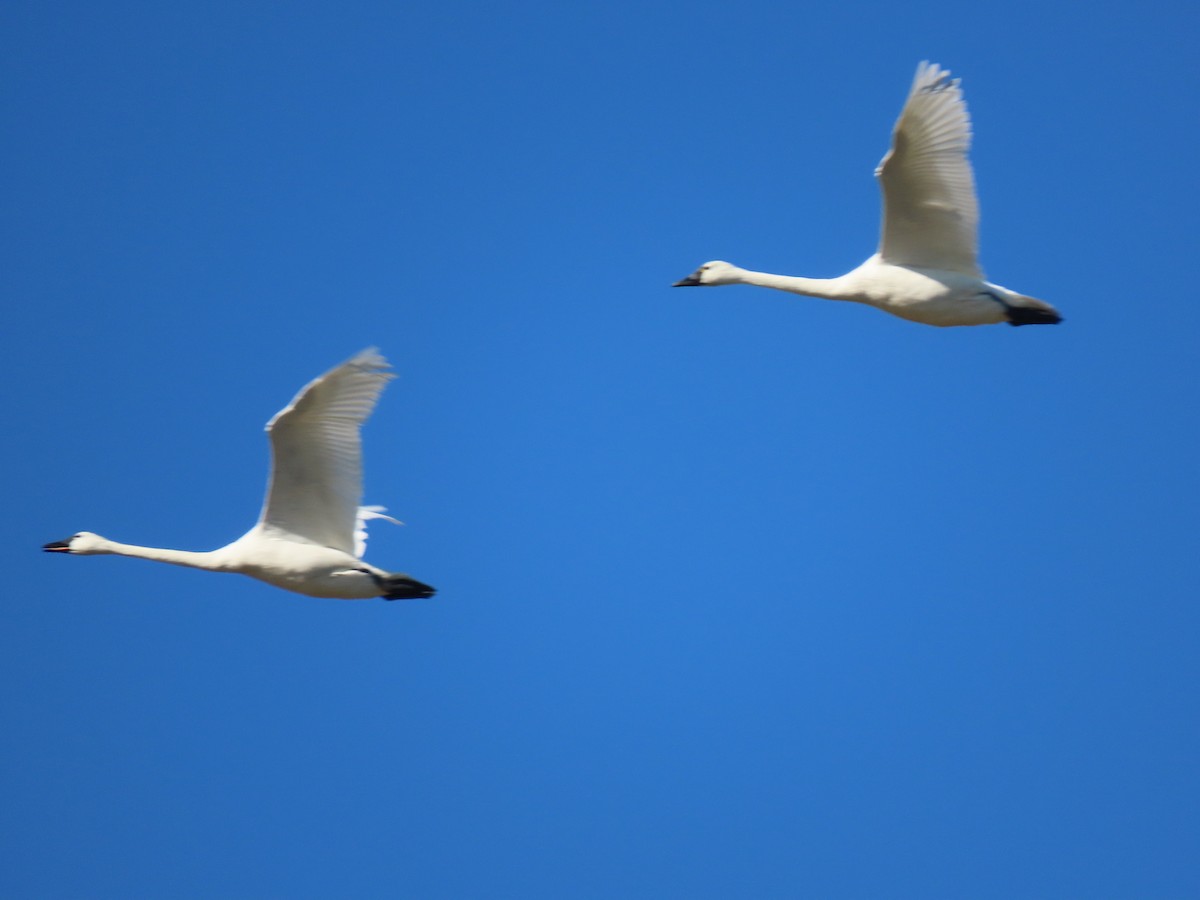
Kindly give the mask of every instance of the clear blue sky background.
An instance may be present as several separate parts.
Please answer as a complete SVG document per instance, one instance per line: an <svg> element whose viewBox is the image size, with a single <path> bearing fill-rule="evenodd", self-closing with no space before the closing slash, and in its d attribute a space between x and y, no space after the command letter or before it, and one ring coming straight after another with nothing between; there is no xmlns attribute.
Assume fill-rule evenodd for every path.
<svg viewBox="0 0 1200 900"><path fill-rule="evenodd" d="M0 12L3 333L4 593L1 892L7 897L1178 898L1200 895L1197 514L1197 24L1195 3L673 3L73 3L15 1ZM984 264L995 281L1056 303L1067 319L1059 328L930 329L864 309L747 288L671 291L668 285L711 257L793 275L835 276L873 252L879 210L873 170L921 58L961 75L975 123ZM374 526L369 559L439 586L428 603L339 602L303 598L248 580L123 559L50 557L38 546L86 528L128 542L207 550L241 535L257 515L268 462L262 426L310 377L376 343L400 371L366 430L367 497L408 523Z"/></svg>

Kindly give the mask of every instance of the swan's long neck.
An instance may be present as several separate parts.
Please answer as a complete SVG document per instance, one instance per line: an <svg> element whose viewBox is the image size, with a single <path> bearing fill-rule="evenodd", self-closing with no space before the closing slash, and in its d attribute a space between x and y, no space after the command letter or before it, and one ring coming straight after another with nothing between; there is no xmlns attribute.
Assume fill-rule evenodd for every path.
<svg viewBox="0 0 1200 900"><path fill-rule="evenodd" d="M228 570L220 551L197 552L132 545L106 540L103 549L98 552L162 562L180 566L216 571Z"/></svg>
<svg viewBox="0 0 1200 900"><path fill-rule="evenodd" d="M743 269L740 274L742 282L746 284L777 289L807 296L836 300L861 300L860 296L848 290L842 278L824 279L780 275Z"/></svg>

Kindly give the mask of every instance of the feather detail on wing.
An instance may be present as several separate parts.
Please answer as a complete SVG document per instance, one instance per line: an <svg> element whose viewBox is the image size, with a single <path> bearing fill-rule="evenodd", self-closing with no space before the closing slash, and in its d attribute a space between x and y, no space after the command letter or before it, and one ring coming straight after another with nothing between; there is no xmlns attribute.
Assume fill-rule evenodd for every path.
<svg viewBox="0 0 1200 900"><path fill-rule="evenodd" d="M259 522L264 528L282 530L297 539L351 553L356 551L355 531L359 522L362 484L361 426L372 412L385 385L393 377L388 362L372 347L309 383L265 426L271 440L272 462L267 497Z"/></svg>
<svg viewBox="0 0 1200 900"><path fill-rule="evenodd" d="M920 63L911 90L894 130L892 146L876 171L883 194L883 223L879 254L885 263L948 270L982 278L977 259L978 208L972 170L967 155L971 140L971 125L958 80L935 64Z"/></svg>
<svg viewBox="0 0 1200 900"><path fill-rule="evenodd" d="M375 505L359 507L355 525L354 540L355 545L354 555L360 559L364 556L368 537L367 520L381 519L396 525L404 524L391 516L385 515L386 507Z"/></svg>

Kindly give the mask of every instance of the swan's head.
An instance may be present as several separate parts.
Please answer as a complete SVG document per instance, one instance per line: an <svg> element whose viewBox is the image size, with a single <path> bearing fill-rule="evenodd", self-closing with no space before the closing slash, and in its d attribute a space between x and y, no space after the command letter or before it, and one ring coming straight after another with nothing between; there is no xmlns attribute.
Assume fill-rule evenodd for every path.
<svg viewBox="0 0 1200 900"><path fill-rule="evenodd" d="M49 552L61 552L80 555L96 554L109 552L107 540L98 535L88 532L80 532L65 540L48 543L43 546L43 550Z"/></svg>
<svg viewBox="0 0 1200 900"><path fill-rule="evenodd" d="M740 283L742 270L736 266L724 261L717 260L704 263L692 274L676 282L671 286L714 286Z"/></svg>

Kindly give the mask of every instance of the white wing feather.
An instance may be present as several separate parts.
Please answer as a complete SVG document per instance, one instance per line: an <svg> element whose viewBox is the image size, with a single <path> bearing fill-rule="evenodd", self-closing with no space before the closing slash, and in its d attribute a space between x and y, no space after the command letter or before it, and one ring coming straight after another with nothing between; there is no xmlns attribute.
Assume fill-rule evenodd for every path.
<svg viewBox="0 0 1200 900"><path fill-rule="evenodd" d="M971 125L958 80L935 64L920 63L911 90L894 130L892 146L876 171L883 193L883 223L879 254L885 263L948 270L982 278L977 259L978 208L973 175L967 156L971 140Z"/></svg>
<svg viewBox="0 0 1200 900"><path fill-rule="evenodd" d="M267 495L259 525L288 533L293 539L355 553L355 535L362 493L361 426L373 410L383 389L392 376L388 362L372 347L306 385L266 426L271 441L272 463Z"/></svg>
<svg viewBox="0 0 1200 900"><path fill-rule="evenodd" d="M354 537L355 550L354 555L360 559L364 556L368 537L367 520L381 519L396 525L404 524L391 516L385 515L386 507L375 505L359 507L356 519Z"/></svg>

